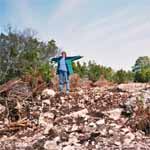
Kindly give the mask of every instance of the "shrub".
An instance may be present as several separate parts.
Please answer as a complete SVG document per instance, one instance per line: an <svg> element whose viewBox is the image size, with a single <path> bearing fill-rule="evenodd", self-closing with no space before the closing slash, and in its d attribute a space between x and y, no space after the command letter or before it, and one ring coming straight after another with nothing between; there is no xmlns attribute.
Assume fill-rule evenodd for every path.
<svg viewBox="0 0 150 150"><path fill-rule="evenodd" d="M134 73L129 71L127 73L126 71L121 69L122 70L119 70L115 73L113 78L114 82L119 83L117 84L123 83L130 82L134 80Z"/></svg>
<svg viewBox="0 0 150 150"><path fill-rule="evenodd" d="M88 68L87 64L85 62L82 64L78 61L77 63L73 63L73 68L75 73L77 73L81 78L85 78L83 77L87 76Z"/></svg>
<svg viewBox="0 0 150 150"><path fill-rule="evenodd" d="M50 70L48 62L48 57L53 56L57 53L57 47L54 40L49 41L48 43L44 43L35 38L33 33L32 30L26 30L22 32L12 31L11 27L10 26L8 32L4 34L2 32L0 35L0 54L1 52L0 59L0 84L5 82L13 78L20 77L26 73L30 73L36 71L36 72L40 72L44 79L47 81L50 79Z"/></svg>
<svg viewBox="0 0 150 150"><path fill-rule="evenodd" d="M150 68L148 67L149 68L144 68L139 71L135 73L135 81L138 82L150 82Z"/></svg>
<svg viewBox="0 0 150 150"><path fill-rule="evenodd" d="M93 63L89 62L88 71L88 76L89 80L93 81L93 82L97 81L100 77L100 66L98 65L94 62Z"/></svg>
<svg viewBox="0 0 150 150"><path fill-rule="evenodd" d="M143 68L145 68L150 67L150 57L146 56L142 56L144 57L140 57L136 60L135 64L132 69L133 69L134 72L138 72L139 71Z"/></svg>
<svg viewBox="0 0 150 150"><path fill-rule="evenodd" d="M113 81L113 77L114 73L113 69L110 67L100 66L100 76L101 76L105 79L109 81Z"/></svg>

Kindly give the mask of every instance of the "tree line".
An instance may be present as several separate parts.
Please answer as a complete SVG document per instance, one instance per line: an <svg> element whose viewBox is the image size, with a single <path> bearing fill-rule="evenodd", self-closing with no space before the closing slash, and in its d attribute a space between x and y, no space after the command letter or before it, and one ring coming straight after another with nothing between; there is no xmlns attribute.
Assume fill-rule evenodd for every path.
<svg viewBox="0 0 150 150"><path fill-rule="evenodd" d="M22 31L15 30L10 26L8 26L6 31L0 34L0 84L12 79L17 78L29 74L33 76L36 75L41 75L43 79L48 83L52 76L52 71L55 66L49 62L49 58L55 56L59 53L59 49L56 43L53 39L46 42L40 41L36 36L35 32L30 29L26 29ZM79 74L81 78L87 78L94 82L98 80L102 77L109 81L117 83L134 82L150 82L150 57L148 56L138 57L131 71L126 71L122 69L115 72L111 67L107 67L96 64L94 61L90 61L87 63L82 63L78 62L73 64L74 71Z"/></svg>
<svg viewBox="0 0 150 150"><path fill-rule="evenodd" d="M79 74L81 78L82 77L87 77L94 82L100 79L100 77L102 77L107 80L111 82L118 83L138 82L142 82L145 83L150 82L150 57L148 56L142 56L137 59L131 71L127 71L122 69L115 71L110 67L107 67L99 65L94 62L90 61L88 63L84 63L82 64L79 62L73 64L73 65L75 72Z"/></svg>

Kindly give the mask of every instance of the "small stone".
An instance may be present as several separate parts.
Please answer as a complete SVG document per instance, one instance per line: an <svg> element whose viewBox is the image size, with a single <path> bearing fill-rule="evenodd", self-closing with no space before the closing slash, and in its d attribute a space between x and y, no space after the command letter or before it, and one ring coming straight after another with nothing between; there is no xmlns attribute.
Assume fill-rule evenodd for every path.
<svg viewBox="0 0 150 150"><path fill-rule="evenodd" d="M95 141L92 141L92 143L90 143L94 146L95 145Z"/></svg>
<svg viewBox="0 0 150 150"><path fill-rule="evenodd" d="M122 109L118 108L111 110L107 112L109 116L109 118L110 118L114 120L116 120L120 119L122 111Z"/></svg>
<svg viewBox="0 0 150 150"><path fill-rule="evenodd" d="M51 100L47 99L42 101L42 105L46 104L49 105L50 105L50 101Z"/></svg>
<svg viewBox="0 0 150 150"><path fill-rule="evenodd" d="M101 97L98 95L94 97L96 98L95 99L97 100Z"/></svg>
<svg viewBox="0 0 150 150"><path fill-rule="evenodd" d="M129 145L135 138L135 135L132 133L127 133L125 136L124 143L125 145Z"/></svg>
<svg viewBox="0 0 150 150"><path fill-rule="evenodd" d="M56 143L60 142L60 137L58 136L54 138L54 140Z"/></svg>
<svg viewBox="0 0 150 150"><path fill-rule="evenodd" d="M84 91L82 89L79 91L78 92L79 95L83 95L84 93Z"/></svg>
<svg viewBox="0 0 150 150"><path fill-rule="evenodd" d="M35 98L39 101L41 100L41 95L39 95Z"/></svg>
<svg viewBox="0 0 150 150"><path fill-rule="evenodd" d="M47 112L45 113L41 113L39 119L39 125L40 125L45 128L44 133L44 134L48 134L51 129L53 128L53 124L54 114L52 113Z"/></svg>
<svg viewBox="0 0 150 150"><path fill-rule="evenodd" d="M96 122L97 125L101 125L105 124L105 119L101 119L97 121Z"/></svg>
<svg viewBox="0 0 150 150"><path fill-rule="evenodd" d="M119 141L115 141L114 144L118 146L121 146L121 142Z"/></svg>
<svg viewBox="0 0 150 150"><path fill-rule="evenodd" d="M54 90L50 89L47 89L43 90L41 95L42 95L43 98L53 97L57 94L56 93Z"/></svg>
<svg viewBox="0 0 150 150"><path fill-rule="evenodd" d="M141 140L143 137L145 133L141 131L138 131L135 133L136 137L137 140Z"/></svg>
<svg viewBox="0 0 150 150"><path fill-rule="evenodd" d="M79 141L76 136L70 136L69 138L69 142L67 143L74 144L79 142Z"/></svg>
<svg viewBox="0 0 150 150"><path fill-rule="evenodd" d="M130 132L129 128L122 128L121 131L125 134L128 132Z"/></svg>
<svg viewBox="0 0 150 150"><path fill-rule="evenodd" d="M88 112L88 110L86 109L82 109L82 110L75 112L74 112L67 116L69 116L74 118L83 117L85 118L87 115L86 115Z"/></svg>
<svg viewBox="0 0 150 150"><path fill-rule="evenodd" d="M6 108L2 105L0 103L0 114L4 113Z"/></svg>
<svg viewBox="0 0 150 150"><path fill-rule="evenodd" d="M51 123L52 124L48 124L45 129L44 131L44 135L48 135L50 130L53 128L53 124Z"/></svg>
<svg viewBox="0 0 150 150"><path fill-rule="evenodd" d="M95 128L97 127L95 123L93 122L92 121L89 125L90 127Z"/></svg>
<svg viewBox="0 0 150 150"><path fill-rule="evenodd" d="M65 150L75 150L75 147L70 145L66 146L62 149Z"/></svg>
<svg viewBox="0 0 150 150"><path fill-rule="evenodd" d="M111 123L110 125L113 129L117 130L121 128L122 126L115 123Z"/></svg>
<svg viewBox="0 0 150 150"><path fill-rule="evenodd" d="M114 133L115 132L111 129L108 131L109 135L113 135Z"/></svg>
<svg viewBox="0 0 150 150"><path fill-rule="evenodd" d="M44 145L44 148L47 150L58 150L58 148L57 144L53 141L46 141Z"/></svg>
<svg viewBox="0 0 150 150"><path fill-rule="evenodd" d="M62 96L61 95L60 100L65 102L65 98Z"/></svg>
<svg viewBox="0 0 150 150"><path fill-rule="evenodd" d="M4 125L8 125L9 124L9 120L6 118L4 118Z"/></svg>
<svg viewBox="0 0 150 150"><path fill-rule="evenodd" d="M71 130L72 132L78 130L79 127L75 124L74 123Z"/></svg>
<svg viewBox="0 0 150 150"><path fill-rule="evenodd" d="M105 127L104 129L100 130L100 133L102 136L106 136L107 135L107 131Z"/></svg>

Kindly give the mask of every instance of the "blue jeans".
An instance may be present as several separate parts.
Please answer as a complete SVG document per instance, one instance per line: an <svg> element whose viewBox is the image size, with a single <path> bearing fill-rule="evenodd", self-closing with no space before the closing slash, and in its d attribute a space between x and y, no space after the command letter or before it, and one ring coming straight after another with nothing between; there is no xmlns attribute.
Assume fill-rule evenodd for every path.
<svg viewBox="0 0 150 150"><path fill-rule="evenodd" d="M62 92L65 84L66 84L66 92L69 92L70 88L69 77L68 73L65 71L59 70L59 88L60 92Z"/></svg>

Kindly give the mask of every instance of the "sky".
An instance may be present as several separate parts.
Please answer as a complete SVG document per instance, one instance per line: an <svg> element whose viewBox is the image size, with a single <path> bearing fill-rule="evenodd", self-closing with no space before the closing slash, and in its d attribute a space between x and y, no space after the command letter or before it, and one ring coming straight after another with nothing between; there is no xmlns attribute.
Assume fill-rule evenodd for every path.
<svg viewBox="0 0 150 150"><path fill-rule="evenodd" d="M81 61L95 60L99 64L107 66L110 66L114 69L124 69L129 70L134 64L136 59L140 56L150 56L150 0L0 0L0 32L2 32L7 24L11 24L14 28L20 29L31 28L37 31L37 36L40 40L47 41L52 39L56 40L56 44L63 50L67 51L68 55L81 55L85 58Z"/></svg>

